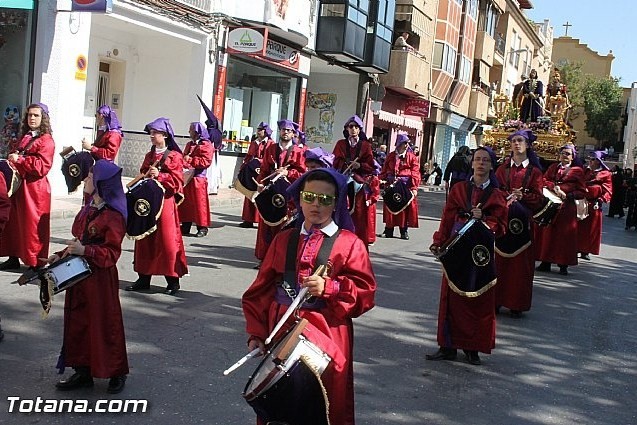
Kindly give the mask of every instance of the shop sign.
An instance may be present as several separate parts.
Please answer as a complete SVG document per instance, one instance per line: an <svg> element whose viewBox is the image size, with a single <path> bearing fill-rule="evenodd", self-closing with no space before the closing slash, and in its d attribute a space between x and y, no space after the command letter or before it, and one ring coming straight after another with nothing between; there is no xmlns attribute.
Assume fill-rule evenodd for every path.
<svg viewBox="0 0 637 425"><path fill-rule="evenodd" d="M299 69L300 53L297 49L291 47L273 40L268 39L266 43L265 54L261 57L250 55L285 68L287 68L296 71Z"/></svg>
<svg viewBox="0 0 637 425"><path fill-rule="evenodd" d="M409 115L417 116L427 118L429 118L430 114L430 101L421 99L411 99L406 101L405 105L404 114Z"/></svg>
<svg viewBox="0 0 637 425"><path fill-rule="evenodd" d="M267 36L267 29L261 29L259 30L251 28L242 27L238 28L235 28L230 31L228 35L227 48L229 52L243 54L263 54L265 43Z"/></svg>
<svg viewBox="0 0 637 425"><path fill-rule="evenodd" d="M112 12L112 0L71 0L71 10L81 12L97 12L108 13Z"/></svg>
<svg viewBox="0 0 637 425"><path fill-rule="evenodd" d="M23 9L28 10L32 10L34 6L34 0L0 0L0 8Z"/></svg>

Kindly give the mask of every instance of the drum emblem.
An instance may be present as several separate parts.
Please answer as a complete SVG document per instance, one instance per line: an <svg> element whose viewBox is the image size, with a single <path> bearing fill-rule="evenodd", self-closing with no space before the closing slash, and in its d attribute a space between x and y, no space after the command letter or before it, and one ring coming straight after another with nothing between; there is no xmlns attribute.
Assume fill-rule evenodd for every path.
<svg viewBox="0 0 637 425"><path fill-rule="evenodd" d="M393 194L393 200L398 203L400 203L402 200L402 195L399 193L397 192Z"/></svg>
<svg viewBox="0 0 637 425"><path fill-rule="evenodd" d="M256 169L255 167L255 172L257 175L257 177L260 173L260 169L258 166Z"/></svg>
<svg viewBox="0 0 637 425"><path fill-rule="evenodd" d="M272 205L276 208L280 208L284 207L286 203L285 198L282 194L277 194L272 197Z"/></svg>
<svg viewBox="0 0 637 425"><path fill-rule="evenodd" d="M517 235L521 234L524 228L524 224L519 218L515 218L509 221L509 229L512 234Z"/></svg>
<svg viewBox="0 0 637 425"><path fill-rule="evenodd" d="M472 260L476 266L483 266L487 265L490 261L490 254L488 249L483 245L476 245L472 251Z"/></svg>
<svg viewBox="0 0 637 425"><path fill-rule="evenodd" d="M135 213L139 216L146 216L150 214L150 210L151 210L150 204L147 200L143 199L140 199L135 202L134 209Z"/></svg>
<svg viewBox="0 0 637 425"><path fill-rule="evenodd" d="M81 171L79 166L76 164L71 164L69 167L69 174L71 177L75 177L79 176Z"/></svg>

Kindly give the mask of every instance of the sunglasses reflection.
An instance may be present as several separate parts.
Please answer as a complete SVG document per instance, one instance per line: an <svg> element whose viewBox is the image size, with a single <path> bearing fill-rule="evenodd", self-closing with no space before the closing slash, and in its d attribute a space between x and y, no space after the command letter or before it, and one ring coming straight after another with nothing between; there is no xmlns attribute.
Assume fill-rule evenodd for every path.
<svg viewBox="0 0 637 425"><path fill-rule="evenodd" d="M311 204L318 198L319 205L325 206L329 206L333 205L335 200L335 196L331 195L323 194L318 194L313 192L305 191L301 191L301 200L306 203Z"/></svg>

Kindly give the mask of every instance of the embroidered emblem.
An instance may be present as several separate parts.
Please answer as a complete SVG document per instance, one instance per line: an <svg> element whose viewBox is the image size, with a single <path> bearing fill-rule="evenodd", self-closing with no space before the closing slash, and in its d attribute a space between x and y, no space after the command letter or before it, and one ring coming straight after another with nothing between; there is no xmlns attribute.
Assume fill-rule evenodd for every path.
<svg viewBox="0 0 637 425"><path fill-rule="evenodd" d="M398 203L400 203L402 200L402 195L399 193L397 192L393 194L393 200Z"/></svg>
<svg viewBox="0 0 637 425"><path fill-rule="evenodd" d="M276 194L272 199L272 205L276 208L281 208L285 206L286 202L285 203L285 198L284 196L280 194Z"/></svg>
<svg viewBox="0 0 637 425"><path fill-rule="evenodd" d="M521 234L524 228L524 225L522 221L518 218L514 218L509 221L509 227L508 225L509 230L512 234L517 235Z"/></svg>
<svg viewBox="0 0 637 425"><path fill-rule="evenodd" d="M90 235L94 235L93 236L97 234L97 227L95 226L90 226L88 230Z"/></svg>
<svg viewBox="0 0 637 425"><path fill-rule="evenodd" d="M69 167L69 174L71 177L75 177L79 176L81 171L79 166L76 164L71 164Z"/></svg>
<svg viewBox="0 0 637 425"><path fill-rule="evenodd" d="M490 261L490 254L488 249L483 245L476 245L472 251L472 259L475 265L481 267L487 265Z"/></svg>
<svg viewBox="0 0 637 425"><path fill-rule="evenodd" d="M150 204L147 200L143 199L140 199L135 202L134 209L135 213L139 216L143 216L142 217L146 216L150 214Z"/></svg>

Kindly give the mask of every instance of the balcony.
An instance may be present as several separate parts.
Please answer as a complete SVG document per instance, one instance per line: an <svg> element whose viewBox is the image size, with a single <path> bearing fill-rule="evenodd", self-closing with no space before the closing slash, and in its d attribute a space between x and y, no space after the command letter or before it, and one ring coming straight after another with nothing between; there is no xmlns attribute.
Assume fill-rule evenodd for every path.
<svg viewBox="0 0 637 425"><path fill-rule="evenodd" d="M504 64L504 60L506 48L506 41L504 37L500 34L496 32L495 41L495 49L494 62L497 64L502 65Z"/></svg>
<svg viewBox="0 0 637 425"><path fill-rule="evenodd" d="M486 122L489 104L489 97L484 90L474 86L470 93L468 115L469 117L479 121Z"/></svg>
<svg viewBox="0 0 637 425"><path fill-rule="evenodd" d="M475 55L475 59L478 59L485 63L489 66L493 66L493 62L495 50L495 41L487 32L478 30L476 40Z"/></svg>
<svg viewBox="0 0 637 425"><path fill-rule="evenodd" d="M407 50L392 50L390 58L390 64L388 73L380 76L381 83L387 87L393 90L409 96L428 96L427 88L430 82L430 70L431 64L423 57L415 52Z"/></svg>

